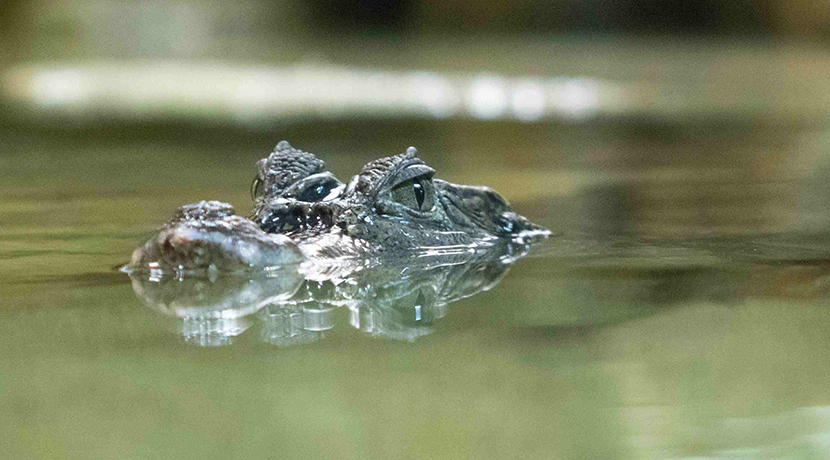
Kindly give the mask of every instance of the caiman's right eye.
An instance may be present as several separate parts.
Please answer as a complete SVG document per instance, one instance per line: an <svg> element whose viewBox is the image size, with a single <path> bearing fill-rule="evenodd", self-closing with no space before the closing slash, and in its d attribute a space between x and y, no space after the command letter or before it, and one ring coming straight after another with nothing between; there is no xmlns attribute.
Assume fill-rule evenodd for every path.
<svg viewBox="0 0 830 460"><path fill-rule="evenodd" d="M427 176L421 175L407 180L393 187L391 191L391 196L393 200L414 210L424 212L428 212L432 210L434 206L434 197L431 178Z"/></svg>
<svg viewBox="0 0 830 460"><path fill-rule="evenodd" d="M251 196L253 201L255 201L259 198L264 194L264 181L257 176L254 179L251 185Z"/></svg>

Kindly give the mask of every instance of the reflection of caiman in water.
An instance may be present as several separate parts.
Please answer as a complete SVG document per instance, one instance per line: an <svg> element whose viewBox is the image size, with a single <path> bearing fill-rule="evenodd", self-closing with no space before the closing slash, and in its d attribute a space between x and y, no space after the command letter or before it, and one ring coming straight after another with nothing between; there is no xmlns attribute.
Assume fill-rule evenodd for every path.
<svg viewBox="0 0 830 460"><path fill-rule="evenodd" d="M219 345L227 343L256 323L261 323L261 337L263 341L282 346L317 340L326 331L345 321L343 307L348 310L348 322L354 327L370 335L411 341L429 332L434 321L445 315L447 304L491 288L499 281L513 263L527 252L529 244L502 241L491 245L488 249L437 255L426 255L410 260L390 260L370 268L356 270L346 276L336 276L326 280L306 278L297 267L281 267L252 277L230 274L208 278L204 276L145 276L141 273L131 273L134 291L151 308L168 316L186 341L206 345Z"/></svg>
<svg viewBox="0 0 830 460"><path fill-rule="evenodd" d="M515 260L527 253L530 244L548 236L549 232L515 213L499 195L487 187L457 185L432 178L434 171L417 158L415 149L367 164L347 185L337 180L314 155L295 149L283 140L267 158L260 161L252 189L256 208L251 220L236 215L231 205L213 201L186 205L145 244L137 249L125 270L131 273L135 292L156 309L180 318L185 339L215 344L246 330L251 313L261 312L266 340L280 344L305 340L332 326L329 314L335 306L348 306L352 324L365 332L410 340L426 332L431 321L442 316L445 304L491 287Z"/></svg>

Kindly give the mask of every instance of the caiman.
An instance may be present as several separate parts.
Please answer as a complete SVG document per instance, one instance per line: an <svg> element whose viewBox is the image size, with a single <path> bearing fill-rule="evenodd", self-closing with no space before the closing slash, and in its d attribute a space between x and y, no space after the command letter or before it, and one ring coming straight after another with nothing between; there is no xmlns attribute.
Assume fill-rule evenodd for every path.
<svg viewBox="0 0 830 460"><path fill-rule="evenodd" d="M400 154L370 162L346 184L324 169L326 165L313 154L294 148L286 141L281 141L270 155L257 163L256 176L251 187L255 206L251 218L238 216L231 205L216 201L204 201L179 208L172 219L132 255L127 271L185 272L204 269L226 271L249 268L282 266L309 261L350 261L370 257L401 257L414 254L462 252L486 248L499 241L529 241L547 237L550 232L516 213L500 195L488 187L459 185L433 178L435 171L422 161L413 146Z"/></svg>

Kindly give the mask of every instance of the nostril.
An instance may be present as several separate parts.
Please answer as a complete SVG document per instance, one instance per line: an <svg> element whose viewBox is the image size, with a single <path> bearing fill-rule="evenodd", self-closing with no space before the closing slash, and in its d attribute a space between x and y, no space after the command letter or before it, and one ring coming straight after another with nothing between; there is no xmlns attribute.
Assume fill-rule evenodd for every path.
<svg viewBox="0 0 830 460"><path fill-rule="evenodd" d="M180 247L181 243L174 230L166 235L157 247L157 256L161 258L166 263L174 266L179 264L181 249Z"/></svg>
<svg viewBox="0 0 830 460"><path fill-rule="evenodd" d="M535 226L526 218L514 212L504 212L495 219L494 222L499 229L506 234L517 234L521 232L533 229Z"/></svg>
<svg viewBox="0 0 830 460"><path fill-rule="evenodd" d="M497 217L495 221L496 225L500 228L500 230L506 233L512 233L516 231L516 223L514 218L510 218L514 216L508 216L503 214Z"/></svg>
<svg viewBox="0 0 830 460"><path fill-rule="evenodd" d="M175 253L175 248L170 240L170 238L166 238L163 244L163 248L165 253L168 257L172 257Z"/></svg>

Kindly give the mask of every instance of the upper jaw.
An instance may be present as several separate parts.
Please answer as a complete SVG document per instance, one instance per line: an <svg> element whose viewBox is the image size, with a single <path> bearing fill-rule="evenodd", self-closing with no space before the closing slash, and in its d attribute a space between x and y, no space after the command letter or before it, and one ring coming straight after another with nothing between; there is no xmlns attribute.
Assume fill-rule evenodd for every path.
<svg viewBox="0 0 830 460"><path fill-rule="evenodd" d="M497 193L489 187L483 186L472 186L455 184L440 180L434 180L434 185L439 201L443 205L447 215L455 225L465 228L481 231L500 237L517 237L532 233L537 233L545 237L550 233L547 229L532 223L526 218L513 211L509 204Z"/></svg>

